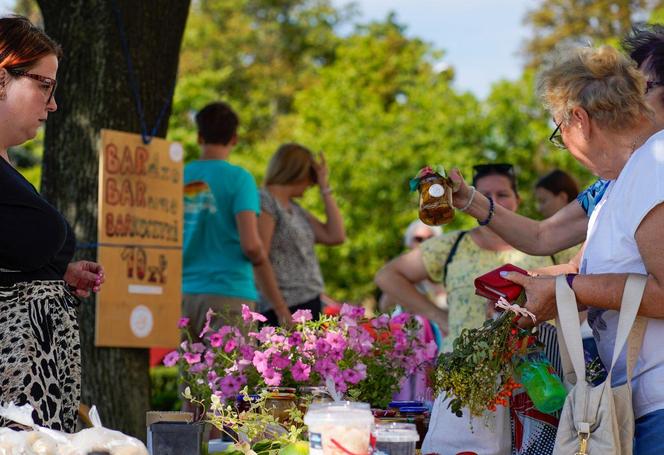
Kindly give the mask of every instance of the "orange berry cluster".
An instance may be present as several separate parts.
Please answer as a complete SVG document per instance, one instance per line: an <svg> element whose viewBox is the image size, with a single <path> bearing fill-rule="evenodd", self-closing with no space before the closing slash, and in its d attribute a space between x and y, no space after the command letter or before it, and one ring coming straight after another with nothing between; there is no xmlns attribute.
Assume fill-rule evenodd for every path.
<svg viewBox="0 0 664 455"><path fill-rule="evenodd" d="M518 383L512 378L509 378L503 386L501 390L493 401L489 404L488 409L490 411L495 411L497 405L506 406L508 405L509 399L512 395L512 391L522 386Z"/></svg>

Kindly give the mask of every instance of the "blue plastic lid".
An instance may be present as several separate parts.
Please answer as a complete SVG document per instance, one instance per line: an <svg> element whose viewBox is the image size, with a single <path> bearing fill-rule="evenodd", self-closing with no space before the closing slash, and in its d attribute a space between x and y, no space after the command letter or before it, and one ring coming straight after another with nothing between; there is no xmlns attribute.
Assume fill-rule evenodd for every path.
<svg viewBox="0 0 664 455"><path fill-rule="evenodd" d="M428 411L428 408L424 406L408 406L404 407L401 407L400 410L401 413L423 413Z"/></svg>
<svg viewBox="0 0 664 455"><path fill-rule="evenodd" d="M412 407L421 407L425 404L421 401L393 401L389 403L389 408L393 408Z"/></svg>

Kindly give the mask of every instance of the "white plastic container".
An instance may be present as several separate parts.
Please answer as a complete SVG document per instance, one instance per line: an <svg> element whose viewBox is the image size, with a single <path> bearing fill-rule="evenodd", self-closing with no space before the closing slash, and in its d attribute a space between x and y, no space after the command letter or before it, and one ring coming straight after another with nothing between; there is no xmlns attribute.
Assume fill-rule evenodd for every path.
<svg viewBox="0 0 664 455"><path fill-rule="evenodd" d="M416 444L419 440L419 436L415 424L407 423L392 422L390 423L379 423L375 425L374 433L376 440L376 451L388 455L415 455L416 451Z"/></svg>
<svg viewBox="0 0 664 455"><path fill-rule="evenodd" d="M312 404L304 418L304 422L309 427L310 455L346 455L350 452L359 455L365 455L369 453L370 437L374 419L368 403L342 401L328 403Z"/></svg>

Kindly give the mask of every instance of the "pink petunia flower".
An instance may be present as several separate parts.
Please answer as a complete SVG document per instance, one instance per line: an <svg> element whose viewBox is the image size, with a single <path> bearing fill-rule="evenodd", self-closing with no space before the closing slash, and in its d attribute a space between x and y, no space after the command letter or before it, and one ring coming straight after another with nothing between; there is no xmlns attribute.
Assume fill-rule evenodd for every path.
<svg viewBox="0 0 664 455"><path fill-rule="evenodd" d="M201 360L201 353L187 352L183 354L186 361L189 365L193 365L199 363Z"/></svg>
<svg viewBox="0 0 664 455"><path fill-rule="evenodd" d="M306 321L311 321L313 318L311 310L305 309L301 309L293 313L292 317L293 321L301 323L308 322Z"/></svg>
<svg viewBox="0 0 664 455"><path fill-rule="evenodd" d="M253 312L250 310L248 306L243 304L241 311L244 322L255 322L257 321L262 322L266 322L267 318L259 313Z"/></svg>
<svg viewBox="0 0 664 455"><path fill-rule="evenodd" d="M206 333L210 331L210 327L211 321L215 314L213 310L210 307L206 313L206 321L204 327L200 333L198 338L203 338L203 337Z"/></svg>
<svg viewBox="0 0 664 455"><path fill-rule="evenodd" d="M282 377L281 373L278 372L271 368L267 368L262 375L265 382L268 386L279 386L281 382Z"/></svg>
<svg viewBox="0 0 664 455"><path fill-rule="evenodd" d="M224 337L218 333L214 332L209 338L210 344L211 346L216 348L221 347L223 343Z"/></svg>
<svg viewBox="0 0 664 455"><path fill-rule="evenodd" d="M183 317L179 319L177 327L181 329L186 327L189 325L190 319L186 317Z"/></svg>
<svg viewBox="0 0 664 455"><path fill-rule="evenodd" d="M291 373L295 381L302 382L308 380L311 372L311 366L303 363L298 359L291 369Z"/></svg>
<svg viewBox="0 0 664 455"><path fill-rule="evenodd" d="M231 353L237 346L237 341L236 343L235 339L231 338L231 339L227 341L225 346L224 347L224 352L229 353Z"/></svg>
<svg viewBox="0 0 664 455"><path fill-rule="evenodd" d="M163 364L168 367L172 367L176 364L180 357L179 353L176 351L172 351L165 356L163 360Z"/></svg>

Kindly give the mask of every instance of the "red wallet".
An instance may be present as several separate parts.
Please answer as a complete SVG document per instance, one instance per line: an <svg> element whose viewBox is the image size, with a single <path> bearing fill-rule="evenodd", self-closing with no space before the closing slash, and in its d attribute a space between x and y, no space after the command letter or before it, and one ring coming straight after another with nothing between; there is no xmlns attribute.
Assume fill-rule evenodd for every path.
<svg viewBox="0 0 664 455"><path fill-rule="evenodd" d="M493 301L497 301L500 297L504 297L508 302L514 302L519 296L524 288L500 276L500 271L517 272L525 275L529 274L524 270L511 264L505 264L475 279L474 284L476 289L475 293L480 296L484 297Z"/></svg>

